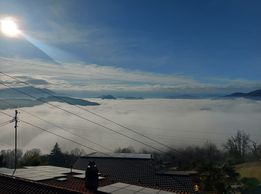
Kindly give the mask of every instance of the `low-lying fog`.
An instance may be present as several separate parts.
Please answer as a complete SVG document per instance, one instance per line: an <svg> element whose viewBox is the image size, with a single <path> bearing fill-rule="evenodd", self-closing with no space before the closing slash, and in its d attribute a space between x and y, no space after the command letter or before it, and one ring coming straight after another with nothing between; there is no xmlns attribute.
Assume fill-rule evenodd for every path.
<svg viewBox="0 0 261 194"><path fill-rule="evenodd" d="M185 100L163 99L125 100L110 100L88 99L89 100L99 102L101 106L90 106L84 107L91 111L102 115L110 119L164 143L171 146L180 147L186 145L198 145L202 144L208 140L221 146L226 138L232 135L239 129L244 130L251 135L252 139L260 143L261 137L261 101L256 101L243 99L233 100ZM63 127L72 132L96 142L105 146L109 149L113 150L119 147L126 147L131 146L138 150L147 147L86 121L85 121L46 104L28 108L21 108L19 118L46 129L101 151L107 151L102 148L81 138L73 136L45 122L31 116L24 112L24 110ZM76 147L80 147L79 145L72 143L28 125L20 121L19 126L18 141L19 147L25 150L33 148L40 148L43 153L49 153L55 142L58 142L64 150L70 150ZM84 117L104 125L146 143L158 148L163 149L165 148L147 140L96 116L70 105L61 103L54 103L60 106ZM2 150L14 145L14 131L13 124L8 125L0 128L0 144ZM0 124L10 119L6 115L0 114ZM14 110L5 110L6 113L14 115ZM93 151L85 149L88 153Z"/></svg>

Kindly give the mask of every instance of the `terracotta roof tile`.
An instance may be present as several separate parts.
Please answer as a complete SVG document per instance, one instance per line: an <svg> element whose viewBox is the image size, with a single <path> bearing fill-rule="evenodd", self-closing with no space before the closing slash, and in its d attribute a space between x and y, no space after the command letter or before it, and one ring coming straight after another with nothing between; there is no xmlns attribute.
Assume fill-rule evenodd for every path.
<svg viewBox="0 0 261 194"><path fill-rule="evenodd" d="M63 181L59 181L54 179L41 181L40 182L45 184L61 188L64 188L76 191L83 193L89 193L89 192L85 187L85 183L84 179L76 178L70 174L68 175L67 176L67 180ZM99 181L99 186L105 186L113 183L113 182L107 179Z"/></svg>
<svg viewBox="0 0 261 194"><path fill-rule="evenodd" d="M74 168L84 170L86 169L90 161L95 161L96 164L100 172L114 182L121 182L129 184L139 185L144 187L148 187L158 189L180 193L195 193L193 190L193 182L191 176L178 176L160 175L156 174L154 162L153 160L134 159L120 158L108 158L102 157L104 158L94 157L82 157L75 163Z"/></svg>
<svg viewBox="0 0 261 194"><path fill-rule="evenodd" d="M58 187L54 185L41 183L18 178L14 178L10 176L0 174L0 193L3 194L79 194L83 193L88 194L93 194L92 192L85 190L85 192L78 192L69 188L63 187Z"/></svg>

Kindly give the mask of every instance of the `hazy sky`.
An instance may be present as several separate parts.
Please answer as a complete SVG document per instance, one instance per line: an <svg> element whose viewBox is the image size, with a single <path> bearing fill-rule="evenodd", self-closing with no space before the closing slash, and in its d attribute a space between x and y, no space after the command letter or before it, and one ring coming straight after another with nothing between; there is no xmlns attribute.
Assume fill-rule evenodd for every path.
<svg viewBox="0 0 261 194"><path fill-rule="evenodd" d="M133 91L148 91L159 93L167 90L173 93L192 93L196 91L200 92L217 93L221 90L226 92L239 91L247 91L260 88L261 84L260 76L261 72L260 58L261 44L261 28L260 24L261 16L261 2L257 0L248 1L244 0L184 0L180 1L174 0L157 1L153 0L96 0L83 0L73 1L51 0L42 1L28 0L0 0L0 18L13 17L19 25L24 35L20 38L12 39L0 35L0 65L1 71L5 71L13 75L26 76L35 79L43 79L42 83L62 83L67 84L65 88L75 90L82 84L86 90L106 88L108 90L121 91L122 88ZM34 65L33 71L28 66L16 68L21 63L9 64L9 68L3 65L10 58L17 58L23 65L23 60ZM56 76L50 77L49 73L43 72L39 63L58 70ZM81 67L86 78L61 74L63 68L76 75ZM60 63L58 69L56 61ZM138 80L136 74L140 76Z"/></svg>

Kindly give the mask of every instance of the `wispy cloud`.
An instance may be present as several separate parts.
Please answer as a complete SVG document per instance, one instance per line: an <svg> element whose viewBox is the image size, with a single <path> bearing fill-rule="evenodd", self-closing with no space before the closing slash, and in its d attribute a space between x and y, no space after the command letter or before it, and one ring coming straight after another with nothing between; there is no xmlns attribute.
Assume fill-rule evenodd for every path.
<svg viewBox="0 0 261 194"><path fill-rule="evenodd" d="M0 66L1 70L14 76L35 85L42 85L55 90L102 91L125 91L171 93L219 93L237 90L249 90L261 87L261 83L259 82L237 79L239 80L223 79L217 80L209 78L204 80L204 82L189 77L178 75L163 74L140 71L133 71L121 68L117 68L109 66L101 66L93 64L74 63L62 64L57 64L43 61L35 60L16 59L0 58ZM19 84L10 78L1 75L1 80L15 84Z"/></svg>

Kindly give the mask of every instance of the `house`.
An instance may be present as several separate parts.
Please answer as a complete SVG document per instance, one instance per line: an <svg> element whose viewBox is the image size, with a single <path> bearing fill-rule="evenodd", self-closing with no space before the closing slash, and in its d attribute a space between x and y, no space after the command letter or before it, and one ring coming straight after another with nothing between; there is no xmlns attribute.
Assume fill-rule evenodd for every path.
<svg viewBox="0 0 261 194"><path fill-rule="evenodd" d="M6 168L0 168L0 193L3 194L93 194L95 193L85 188L85 170L79 170L54 166L28 166L16 170L13 177L12 175L14 170ZM99 186L98 191L94 194L123 194L127 193L132 194L148 193L171 194L178 194L171 192L142 187L137 185L132 185L124 183L119 182L115 183L107 177L102 177L100 173L99 180Z"/></svg>
<svg viewBox="0 0 261 194"><path fill-rule="evenodd" d="M111 181L115 183L120 182L128 184L157 189L179 193L197 193L194 191L195 185L193 181L193 177L189 174L183 173L178 174L158 173L155 167L155 164L151 154L144 154L122 153L103 154L97 153L92 153L92 154L79 158L74 165L75 169L83 170L87 168L89 162L94 161L103 177L107 177Z"/></svg>

